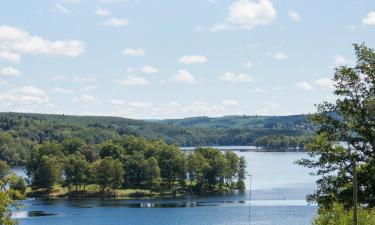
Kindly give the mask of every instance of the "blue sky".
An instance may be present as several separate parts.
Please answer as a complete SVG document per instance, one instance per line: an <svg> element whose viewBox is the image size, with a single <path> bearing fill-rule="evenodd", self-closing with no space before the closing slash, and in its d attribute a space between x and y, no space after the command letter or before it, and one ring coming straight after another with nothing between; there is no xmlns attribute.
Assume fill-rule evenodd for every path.
<svg viewBox="0 0 375 225"><path fill-rule="evenodd" d="M314 104L327 100L332 100L332 78L335 66L355 63L352 44L365 42L369 47L375 48L375 1L369 0L326 1L320 0L309 1L305 0L192 0L188 1L144 0L5 0L0 2L0 111L10 111L121 116L125 117L147 119L176 118L195 116L216 116L240 114L255 115L282 115L314 112Z"/></svg>

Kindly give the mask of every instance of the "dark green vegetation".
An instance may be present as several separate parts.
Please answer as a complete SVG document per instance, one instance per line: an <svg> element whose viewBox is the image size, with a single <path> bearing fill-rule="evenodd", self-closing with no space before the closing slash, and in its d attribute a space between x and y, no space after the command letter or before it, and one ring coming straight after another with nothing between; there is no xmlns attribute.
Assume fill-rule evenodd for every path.
<svg viewBox="0 0 375 225"><path fill-rule="evenodd" d="M166 144L162 141L150 141L132 136L122 137L123 138L112 139L100 144L92 145L86 143L83 139L77 138L67 139L60 144L52 142L45 142L32 150L30 158L27 164L27 172L31 179L31 187L35 190L34 194L50 192L56 185L67 187L69 191L67 194L86 194L86 186L98 187L98 193L108 194L110 190L115 194L115 189L135 189L148 190L159 193L183 194L188 193L207 193L238 189L244 189L244 184L246 163L244 159L229 151L225 153L211 148L199 148L193 153L186 155L177 146Z"/></svg>
<svg viewBox="0 0 375 225"><path fill-rule="evenodd" d="M322 210L328 210L337 202L343 205L345 209L349 209L354 206L353 199L355 199L353 192L354 172L355 170L358 177L358 188L354 193L358 193L358 204L370 210L375 207L375 86L375 51L363 45L354 45L357 58L357 64L353 67L342 66L337 68L334 76L335 86L334 94L337 96L337 100L333 103L324 102L318 106L318 113L312 117L313 122L320 126L315 141L307 147L311 158L298 161L300 164L310 168L314 168L319 178L317 181L317 189L314 194L308 196L308 200L317 202ZM373 211L367 212L372 215L372 223L360 222L360 224L374 224L374 215ZM320 216L323 221L329 212L322 211ZM350 223L323 223L316 224L352 224ZM330 212L333 214L337 212Z"/></svg>
<svg viewBox="0 0 375 225"><path fill-rule="evenodd" d="M26 184L25 180L21 177L16 176L15 174L10 172L10 168L5 161L0 161L0 224L5 225L14 225L18 222L11 219L11 214L10 207L18 207L16 200L23 199L26 188Z"/></svg>
<svg viewBox="0 0 375 225"><path fill-rule="evenodd" d="M280 136L267 136L256 139L254 145L268 150L304 150L306 145L311 142L313 138L312 135L294 136L278 135Z"/></svg>
<svg viewBox="0 0 375 225"><path fill-rule="evenodd" d="M139 137L143 137L149 140L162 140L169 144L176 144L180 146L249 145L254 145L258 139L268 136L279 138L295 137L298 146L302 145L303 136L310 135L313 128L307 121L305 116L301 115L297 116L274 117L248 116L231 116L219 118L192 118L177 120L154 121L154 122L113 117L83 116L50 115L42 114L17 113L0 113L0 159L6 161L11 164L23 164L27 161L30 151L38 145L47 142L63 143L65 139L78 138L84 140L87 144L92 145L103 143L109 140L119 138L125 135L131 135ZM272 145L272 149L279 148L284 150L284 145L258 141L258 146L266 148ZM289 143L287 148L293 148Z"/></svg>
<svg viewBox="0 0 375 225"><path fill-rule="evenodd" d="M326 208L322 208L319 213L319 214L315 219L313 223L313 225L353 225L353 210L346 210L342 205L335 203L332 207ZM375 210L373 209L368 209L361 207L360 207L358 211L358 225L375 225Z"/></svg>

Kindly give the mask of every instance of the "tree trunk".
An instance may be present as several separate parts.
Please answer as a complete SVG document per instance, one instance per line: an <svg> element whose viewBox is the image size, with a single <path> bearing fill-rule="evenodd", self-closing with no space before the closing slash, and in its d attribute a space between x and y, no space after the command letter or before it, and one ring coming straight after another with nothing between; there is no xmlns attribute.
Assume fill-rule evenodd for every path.
<svg viewBox="0 0 375 225"><path fill-rule="evenodd" d="M357 198L358 189L357 178L356 162L357 161L353 160L353 215L354 225L358 225L358 219Z"/></svg>

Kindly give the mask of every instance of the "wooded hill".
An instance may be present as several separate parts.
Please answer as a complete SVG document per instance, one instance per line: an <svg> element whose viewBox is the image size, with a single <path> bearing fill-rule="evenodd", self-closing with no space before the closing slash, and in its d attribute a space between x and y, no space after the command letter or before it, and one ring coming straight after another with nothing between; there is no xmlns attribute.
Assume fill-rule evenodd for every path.
<svg viewBox="0 0 375 225"><path fill-rule="evenodd" d="M169 144L175 144L181 146L202 146L225 145L251 145L255 143L257 139L267 136L305 136L310 134L313 128L307 121L306 116L302 115L292 116L230 116L215 118L200 117L172 120L156 120L150 121L138 120L116 117L56 115L27 113L0 113L0 151L1 159L8 161L23 161L27 155L28 151L37 145L47 141L60 143L67 139L76 138L82 139L89 144L97 144L126 135L131 135L152 140L160 139Z"/></svg>

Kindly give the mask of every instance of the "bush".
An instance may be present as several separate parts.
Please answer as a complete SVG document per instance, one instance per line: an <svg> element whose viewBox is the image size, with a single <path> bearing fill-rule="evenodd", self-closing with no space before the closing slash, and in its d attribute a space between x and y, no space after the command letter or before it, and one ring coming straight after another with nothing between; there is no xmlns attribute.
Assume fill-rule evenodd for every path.
<svg viewBox="0 0 375 225"><path fill-rule="evenodd" d="M353 219L353 210L349 210L349 211L344 209L343 205L335 203L332 208L322 208L317 216L314 220L313 225L352 225L354 224ZM367 209L359 207L358 210L358 225L375 225L375 209Z"/></svg>

